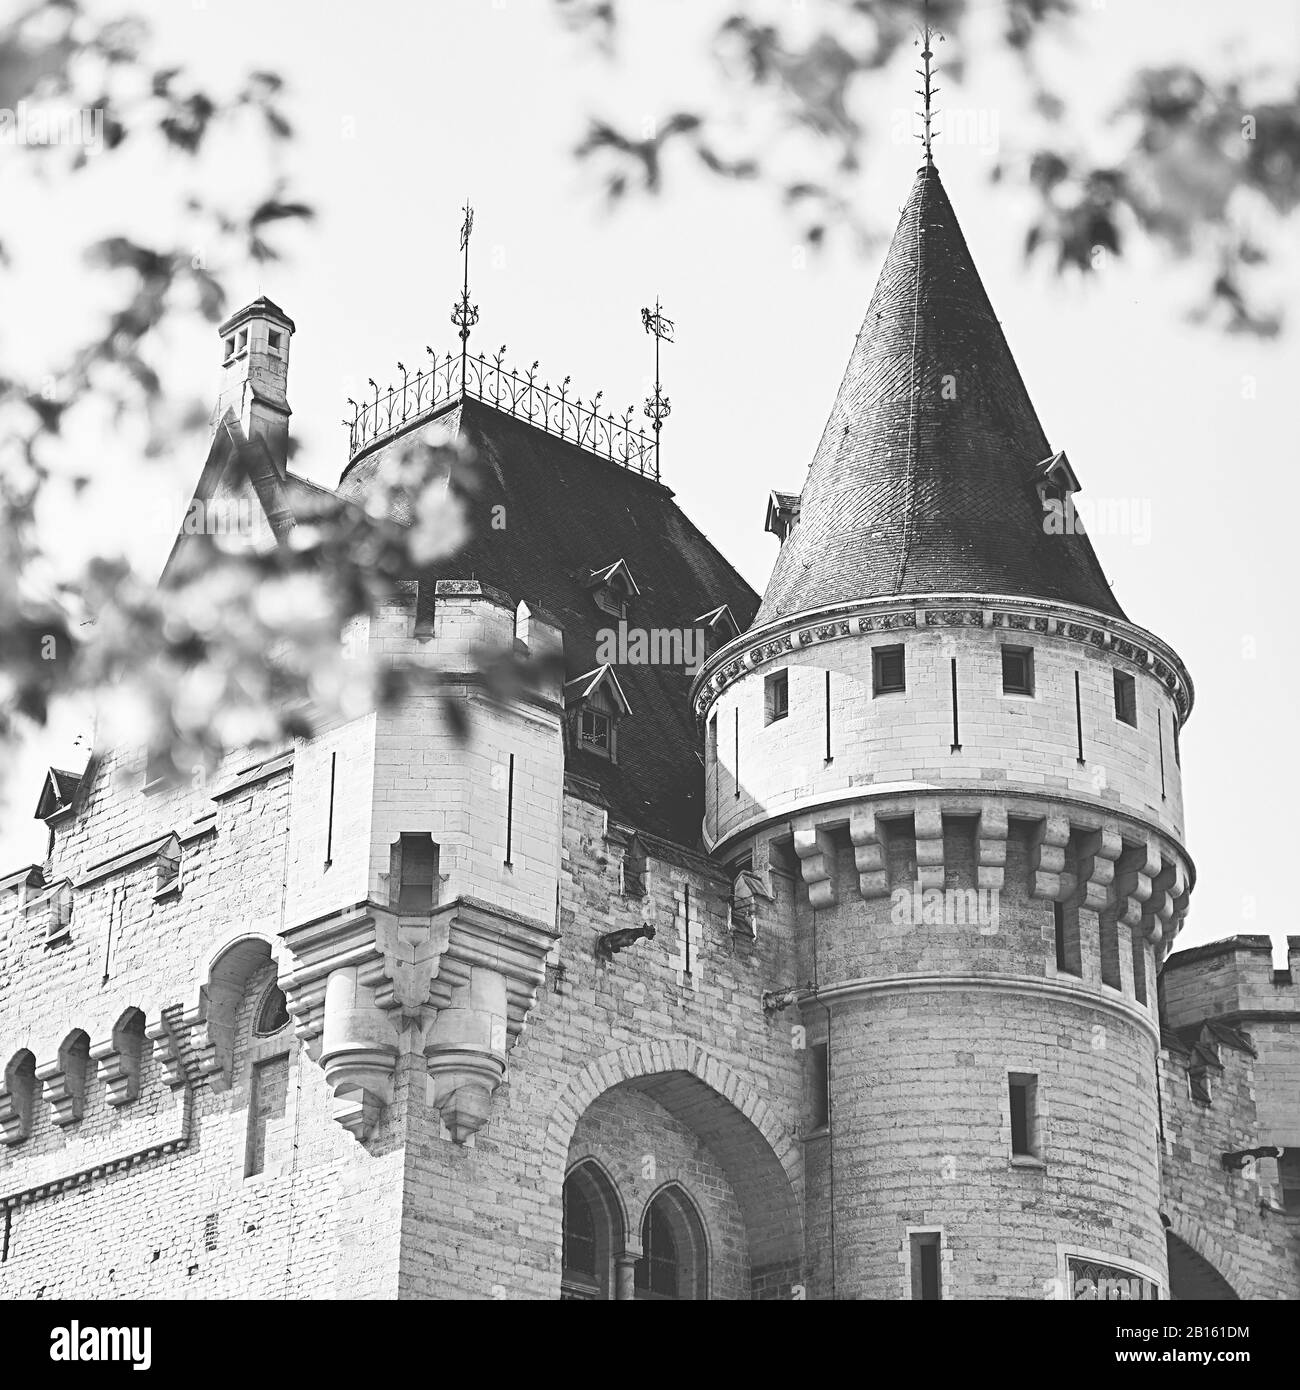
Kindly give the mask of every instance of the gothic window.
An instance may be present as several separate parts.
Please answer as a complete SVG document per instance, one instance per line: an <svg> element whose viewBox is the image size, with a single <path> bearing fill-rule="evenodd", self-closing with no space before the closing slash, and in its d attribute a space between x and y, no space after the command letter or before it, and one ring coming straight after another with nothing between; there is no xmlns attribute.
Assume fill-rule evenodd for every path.
<svg viewBox="0 0 1300 1390"><path fill-rule="evenodd" d="M614 1297L614 1256L624 1248L623 1225L618 1202L611 1182L595 1159L587 1159L576 1165L566 1178L563 1190L562 1273L561 1299L566 1300L608 1300Z"/></svg>
<svg viewBox="0 0 1300 1390"><path fill-rule="evenodd" d="M703 1226L692 1202L675 1183L659 1191L647 1207L641 1226L642 1257L636 1263L634 1278L636 1298L645 1300L664 1299L701 1300L707 1298L707 1252Z"/></svg>
<svg viewBox="0 0 1300 1390"><path fill-rule="evenodd" d="M287 1025L289 1021L286 998L282 990L273 982L265 992L259 1004L254 1025L254 1032L259 1036L266 1037L277 1033Z"/></svg>

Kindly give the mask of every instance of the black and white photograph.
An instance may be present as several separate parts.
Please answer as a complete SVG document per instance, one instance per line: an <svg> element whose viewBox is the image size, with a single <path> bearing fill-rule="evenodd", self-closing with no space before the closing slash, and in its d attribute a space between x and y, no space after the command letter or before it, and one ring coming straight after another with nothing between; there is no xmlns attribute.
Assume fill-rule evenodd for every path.
<svg viewBox="0 0 1300 1390"><path fill-rule="evenodd" d="M1290 0L0 0L0 1326L20 1365L57 1378L62 1362L186 1374L201 1341L225 1374L264 1336L328 1374L376 1370L382 1334L329 1312L334 1301L950 1302L974 1309L898 1310L900 1338L945 1328L1058 1358L1069 1345L1081 1373L1135 1363L1287 1365L1290 1333L1260 1305L1300 1300L1300 921L1295 906L1298 644L1286 570L1300 513L1300 9ZM279 1303L320 1304L289 1349Z"/></svg>

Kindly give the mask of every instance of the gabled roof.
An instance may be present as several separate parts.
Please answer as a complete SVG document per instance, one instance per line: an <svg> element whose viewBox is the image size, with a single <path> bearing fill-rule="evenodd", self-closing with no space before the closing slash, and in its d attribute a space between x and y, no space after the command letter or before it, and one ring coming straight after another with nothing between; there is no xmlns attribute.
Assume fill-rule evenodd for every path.
<svg viewBox="0 0 1300 1390"><path fill-rule="evenodd" d="M591 570L587 583L588 588L612 584L617 580L622 582L630 596L639 596L640 590L626 562L621 558L608 565Z"/></svg>
<svg viewBox="0 0 1300 1390"><path fill-rule="evenodd" d="M564 696L566 705L588 700L599 690L604 690L623 716L633 713L612 665L606 663L564 684Z"/></svg>
<svg viewBox="0 0 1300 1390"><path fill-rule="evenodd" d="M47 772L35 813L35 818L46 820L71 808L83 775L52 767Z"/></svg>
<svg viewBox="0 0 1300 1390"><path fill-rule="evenodd" d="M929 164L918 171L801 493L799 520L779 552L757 622L860 597L960 592L1057 599L1123 618L1086 534L1045 534L1041 504L1033 486L1035 465L1053 455L966 245L936 168Z"/></svg>
<svg viewBox="0 0 1300 1390"><path fill-rule="evenodd" d="M726 603L743 629L752 621L758 598L736 571L681 511L668 487L477 401L465 400L437 417L437 428L463 437L476 454L466 506L472 534L460 552L414 579L478 579L550 615L563 627L566 676L573 680L596 668L598 633L612 629L615 621L596 606L583 582L597 559L620 556L640 584L635 622L646 629L684 629L696 615ZM672 665L618 665L617 679L635 713L619 725L617 762L577 747L568 751L567 772L603 794L615 819L682 846L698 845L703 811L703 770L695 755L697 736L690 696L692 674ZM345 498L363 498L388 448L402 448L401 437L353 458L339 486ZM504 529L492 525L494 513L508 519Z"/></svg>
<svg viewBox="0 0 1300 1390"><path fill-rule="evenodd" d="M1060 451L1040 462L1034 470L1034 477L1037 482L1052 480L1059 483L1071 492L1081 491L1081 485L1064 451Z"/></svg>
<svg viewBox="0 0 1300 1390"><path fill-rule="evenodd" d="M729 638L738 634L742 630L729 605L724 603L696 617L691 626L715 628L726 632Z"/></svg>

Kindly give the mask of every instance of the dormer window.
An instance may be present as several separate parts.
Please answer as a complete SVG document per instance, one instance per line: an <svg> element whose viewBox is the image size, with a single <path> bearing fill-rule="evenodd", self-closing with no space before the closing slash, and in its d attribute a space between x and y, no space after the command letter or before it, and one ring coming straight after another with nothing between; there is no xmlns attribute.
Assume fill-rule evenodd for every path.
<svg viewBox="0 0 1300 1390"><path fill-rule="evenodd" d="M569 715L573 751L594 754L615 761L617 752L617 726L620 719L632 712L615 674L612 666L607 664L565 684L565 705Z"/></svg>
<svg viewBox="0 0 1300 1390"><path fill-rule="evenodd" d="M586 582L592 591L596 604L605 612L616 618L623 619L627 617L630 601L639 595L640 590L624 560L620 559L611 564L591 571Z"/></svg>
<svg viewBox="0 0 1300 1390"><path fill-rule="evenodd" d="M1065 507L1072 495L1081 490L1080 484L1064 452L1059 452L1037 464L1034 473L1034 484L1044 513Z"/></svg>
<svg viewBox="0 0 1300 1390"><path fill-rule="evenodd" d="M693 626L704 631L705 637L705 659L741 633L741 629L728 604L724 604L699 616L694 619Z"/></svg>
<svg viewBox="0 0 1300 1390"><path fill-rule="evenodd" d="M769 494L769 498L765 523L765 531L776 535L782 543L794 528L799 519L801 498L799 494L790 494L774 491Z"/></svg>

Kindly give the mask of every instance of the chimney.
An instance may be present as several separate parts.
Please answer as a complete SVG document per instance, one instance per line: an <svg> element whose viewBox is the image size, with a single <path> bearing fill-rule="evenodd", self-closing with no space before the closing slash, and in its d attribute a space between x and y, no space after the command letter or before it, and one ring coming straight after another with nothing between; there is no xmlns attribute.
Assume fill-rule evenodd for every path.
<svg viewBox="0 0 1300 1390"><path fill-rule="evenodd" d="M289 407L286 396L289 341L295 329L293 321L271 300L261 296L229 317L219 328L223 355L223 381L216 414L217 421L223 418L228 408L234 411L247 439L263 438L278 472L283 475L287 466Z"/></svg>

